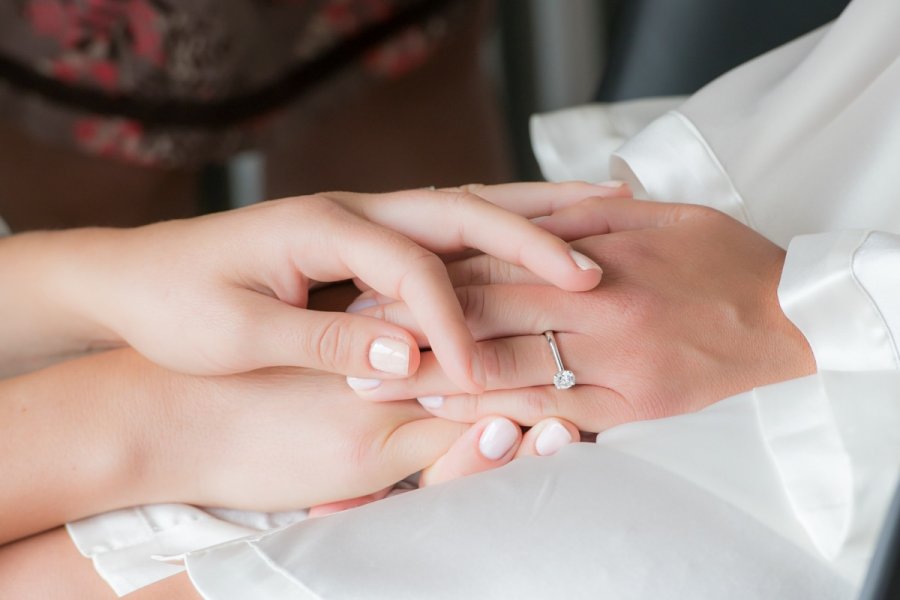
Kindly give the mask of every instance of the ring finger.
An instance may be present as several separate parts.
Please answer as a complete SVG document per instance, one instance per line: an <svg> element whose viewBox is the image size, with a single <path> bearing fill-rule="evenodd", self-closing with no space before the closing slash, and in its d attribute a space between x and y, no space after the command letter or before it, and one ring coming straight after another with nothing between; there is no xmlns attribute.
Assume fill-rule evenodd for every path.
<svg viewBox="0 0 900 600"><path fill-rule="evenodd" d="M478 350L483 358L486 390L514 389L543 385L553 381L555 375L559 370L555 364L547 339L542 335L538 334L478 342ZM464 393L443 371L434 355L429 352L422 352L419 369L410 378L393 380L361 380L348 378L348 384L364 399L378 401L418 398L425 405L438 403L446 396ZM576 357L593 357L600 365L604 362L596 358L597 350L596 345L589 337L579 334L557 333L556 338L566 370L572 371L579 382L586 384L599 383L590 363Z"/></svg>

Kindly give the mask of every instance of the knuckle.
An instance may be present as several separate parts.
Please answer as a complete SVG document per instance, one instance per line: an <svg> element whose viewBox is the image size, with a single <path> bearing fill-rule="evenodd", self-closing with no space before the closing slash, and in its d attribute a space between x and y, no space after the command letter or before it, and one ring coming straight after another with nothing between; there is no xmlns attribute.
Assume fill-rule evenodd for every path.
<svg viewBox="0 0 900 600"><path fill-rule="evenodd" d="M727 216L718 210L708 206L696 204L672 204L668 206L672 212L672 221L675 222L691 219L706 220L716 220Z"/></svg>
<svg viewBox="0 0 900 600"><path fill-rule="evenodd" d="M644 289L633 289L629 294L617 294L606 299L609 304L608 314L616 314L620 330L635 332L635 335L646 335L652 332L654 327L658 324L661 314L659 297L652 291Z"/></svg>
<svg viewBox="0 0 900 600"><path fill-rule="evenodd" d="M203 350L205 360L216 365L218 369L227 372L238 370L245 370L249 357L262 355L259 346L260 318L239 304L215 312L203 320L210 325L203 325L199 330L209 332L212 336L205 345L209 350Z"/></svg>
<svg viewBox="0 0 900 600"><path fill-rule="evenodd" d="M459 193L477 196L481 198L480 194L482 193L486 186L484 184L476 183L469 183L460 186L457 188L458 194Z"/></svg>
<svg viewBox="0 0 900 600"><path fill-rule="evenodd" d="M421 253L411 250L407 268L401 276L397 284L397 292L400 299L407 301L410 297L409 291L413 289L418 290L430 287L437 280L449 280L444 264L440 258L426 250L421 249Z"/></svg>
<svg viewBox="0 0 900 600"><path fill-rule="evenodd" d="M554 396L546 390L542 388L533 388L531 389L523 390L519 396L519 401L523 423L533 424L545 418L558 416L558 408L556 400Z"/></svg>
<svg viewBox="0 0 900 600"><path fill-rule="evenodd" d="M611 199L601 196L596 196L592 195L581 202L580 205L586 209L592 211L598 211L605 208L611 201Z"/></svg>
<svg viewBox="0 0 900 600"><path fill-rule="evenodd" d="M486 312L486 305L483 290L480 286L466 286L461 288L457 288L457 296L466 322L472 327L483 322Z"/></svg>
<svg viewBox="0 0 900 600"><path fill-rule="evenodd" d="M465 188L462 188L458 191L448 194L446 199L452 209L459 210L463 210L488 203L482 197L471 191Z"/></svg>
<svg viewBox="0 0 900 600"><path fill-rule="evenodd" d="M492 343L482 344L479 350L486 381L489 386L491 382L499 382L506 372L503 354L500 350L498 345Z"/></svg>
<svg viewBox="0 0 900 600"><path fill-rule="evenodd" d="M630 406L631 412L628 416L631 420L650 420L668 417L673 414L671 403L667 401L667 394L661 390L647 390L644 394L640 395L633 403L625 403Z"/></svg>
<svg viewBox="0 0 900 600"><path fill-rule="evenodd" d="M352 337L351 328L346 318L340 316L329 320L314 330L309 337L307 351L308 355L317 357L320 365L325 370L337 372L346 370L351 359Z"/></svg>
<svg viewBox="0 0 900 600"><path fill-rule="evenodd" d="M310 195L283 199L274 201L273 209L275 218L274 222L284 228L289 228L293 231L297 224L307 224L313 220L320 225L325 224L332 225L338 222L343 222L346 217L346 211L338 204L329 198L318 195Z"/></svg>
<svg viewBox="0 0 900 600"><path fill-rule="evenodd" d="M489 275L489 279L488 283L494 282L498 283L507 282L512 279L512 265L507 262L495 259L492 257L486 257L487 265L487 271Z"/></svg>

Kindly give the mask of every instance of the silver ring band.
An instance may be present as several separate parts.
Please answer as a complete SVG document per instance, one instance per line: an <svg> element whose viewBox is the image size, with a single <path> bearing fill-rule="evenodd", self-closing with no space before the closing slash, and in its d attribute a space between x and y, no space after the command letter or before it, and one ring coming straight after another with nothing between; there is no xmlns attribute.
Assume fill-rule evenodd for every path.
<svg viewBox="0 0 900 600"><path fill-rule="evenodd" d="M556 341L555 336L553 331L545 331L543 334L549 344L554 361L557 368L557 372L553 377L553 383L556 389L561 390L568 389L574 386L576 383L575 375L572 371L565 369Z"/></svg>

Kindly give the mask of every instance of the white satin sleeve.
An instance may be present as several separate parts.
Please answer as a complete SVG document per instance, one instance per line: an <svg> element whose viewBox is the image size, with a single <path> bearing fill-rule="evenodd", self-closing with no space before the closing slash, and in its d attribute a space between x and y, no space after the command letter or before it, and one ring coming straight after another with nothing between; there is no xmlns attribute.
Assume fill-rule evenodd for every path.
<svg viewBox="0 0 900 600"><path fill-rule="evenodd" d="M820 370L859 371L897 369L899 365L897 343L900 338L900 236L882 232L860 231L841 231L799 236L790 242L778 292L780 303L786 315L801 331L809 342Z"/></svg>
<svg viewBox="0 0 900 600"><path fill-rule="evenodd" d="M621 135L614 115L629 109L629 104L579 107L535 118L533 147L545 174L552 180L572 178L595 179L607 176L628 181L638 196L660 201L696 203L712 206L751 226L783 248L797 235L849 229L876 229L900 234L900 169L896 168L900 147L900 45L895 25L900 19L900 3L893 0L853 0L837 21L730 71L678 105L641 101L663 113L631 137Z"/></svg>
<svg viewBox="0 0 900 600"><path fill-rule="evenodd" d="M898 477L900 455L899 371L825 372L743 393L692 414L619 426L598 436L596 445L574 445L554 457L521 459L503 468L265 534L190 553L185 560L194 584L208 600L343 598L542 598L571 597L670 598L851 597L862 581ZM672 556L691 556L689 561L673 561Z"/></svg>
<svg viewBox="0 0 900 600"><path fill-rule="evenodd" d="M827 372L755 390L761 432L793 511L821 555L845 576L858 582L865 572L898 483L900 472L900 371L892 371Z"/></svg>

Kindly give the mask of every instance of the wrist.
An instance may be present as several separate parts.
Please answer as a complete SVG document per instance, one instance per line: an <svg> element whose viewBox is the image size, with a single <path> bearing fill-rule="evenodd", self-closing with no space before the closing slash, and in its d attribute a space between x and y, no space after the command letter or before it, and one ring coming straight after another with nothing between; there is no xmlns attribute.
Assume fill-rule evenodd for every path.
<svg viewBox="0 0 900 600"><path fill-rule="evenodd" d="M0 480L9 483L0 488L0 514L20 515L13 523L0 520L0 543L59 525L67 521L131 505L156 501L167 492L156 468L153 441L159 434L152 397L151 377L141 370L140 359L129 350L120 350L66 362L37 372L3 381L0 385L0 452L16 459L0 462Z"/></svg>
<svg viewBox="0 0 900 600"><path fill-rule="evenodd" d="M0 272L8 287L0 299L0 313L7 316L0 325L0 362L6 375L32 370L60 359L118 343L117 338L88 311L92 298L102 294L103 290L95 274L107 258L99 247L112 230L97 229L53 232L32 232L18 235L0 241Z"/></svg>
<svg viewBox="0 0 900 600"><path fill-rule="evenodd" d="M46 255L42 278L44 295L53 300L53 307L60 320L59 327L81 351L104 349L121 345L122 340L112 326L111 319L120 300L115 292L122 274L121 266L123 250L122 241L128 236L128 230L101 228L90 228L49 233L43 243Z"/></svg>

